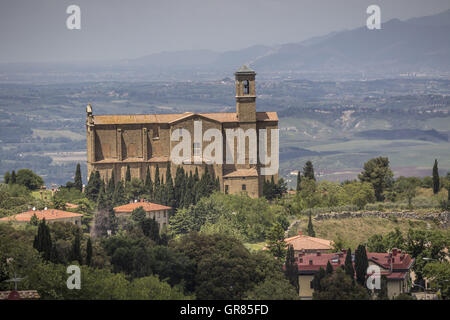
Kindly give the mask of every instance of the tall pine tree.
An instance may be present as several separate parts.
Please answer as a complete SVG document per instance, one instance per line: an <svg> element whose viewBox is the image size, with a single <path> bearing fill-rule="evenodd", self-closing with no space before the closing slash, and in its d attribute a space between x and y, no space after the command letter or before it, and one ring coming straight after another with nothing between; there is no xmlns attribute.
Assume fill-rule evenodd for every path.
<svg viewBox="0 0 450 320"><path fill-rule="evenodd" d="M303 177L308 179L315 180L316 180L315 177L313 165L311 161L307 161L303 169Z"/></svg>

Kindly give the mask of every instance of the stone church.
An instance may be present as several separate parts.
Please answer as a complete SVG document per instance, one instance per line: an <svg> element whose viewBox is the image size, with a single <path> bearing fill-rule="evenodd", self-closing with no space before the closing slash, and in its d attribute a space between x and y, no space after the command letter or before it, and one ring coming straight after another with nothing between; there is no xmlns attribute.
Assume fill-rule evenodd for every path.
<svg viewBox="0 0 450 320"><path fill-rule="evenodd" d="M273 145L271 140L275 132L278 140L278 117L276 112L256 112L255 72L245 65L235 72L236 112L226 113L195 113L189 112L178 114L111 115L94 115L90 104L87 108L87 158L88 178L92 171L99 171L100 175L105 181L109 179L113 172L116 179L125 179L126 169L129 165L132 178L144 179L149 169L153 181L156 167L160 169L160 175L164 176L169 161L173 177L179 164L172 163L171 151L176 143L171 139L173 131L185 129L194 137L194 123L201 121L202 138L205 131L212 128L217 129L225 136L229 129L241 129L245 132L249 129L256 131L256 143L247 135L242 136L245 142L245 161L224 161L231 149L225 145L225 140L222 141L224 162L220 163L212 163L205 158L189 163L180 163L186 171L195 171L196 166L201 176L205 170L209 170L212 175L219 178L221 191L230 194L245 192L251 197L261 197L264 179L278 179L278 150L271 150ZM267 147L264 151L276 158L277 165L276 170L269 175L261 173L268 165L267 161L261 161L260 152L260 136L261 129L266 131ZM191 144L193 155L202 155L202 151L210 144L204 138ZM257 160L252 161L249 147L257 148ZM233 147L236 155L238 142Z"/></svg>

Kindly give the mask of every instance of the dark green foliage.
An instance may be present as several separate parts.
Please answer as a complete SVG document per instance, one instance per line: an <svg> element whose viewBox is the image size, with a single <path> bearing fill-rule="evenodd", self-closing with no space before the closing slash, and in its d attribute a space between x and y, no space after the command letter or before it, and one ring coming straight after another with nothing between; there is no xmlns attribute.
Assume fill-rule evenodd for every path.
<svg viewBox="0 0 450 320"><path fill-rule="evenodd" d="M311 211L309 212L309 216L308 225L307 234L312 237L315 237L315 233L312 222Z"/></svg>
<svg viewBox="0 0 450 320"><path fill-rule="evenodd" d="M171 172L170 162L168 162L166 170L166 177L165 182L166 180L165 189L165 199L164 204L171 207L174 207L176 203L174 186L172 177Z"/></svg>
<svg viewBox="0 0 450 320"><path fill-rule="evenodd" d="M15 172L13 169L9 180L10 185L11 184L16 184L17 180L16 182L17 177Z"/></svg>
<svg viewBox="0 0 450 320"><path fill-rule="evenodd" d="M352 261L352 255L351 250L352 249L348 248L346 254L345 265L344 270L345 268L345 272L353 281L354 279L354 269Z"/></svg>
<svg viewBox="0 0 450 320"><path fill-rule="evenodd" d="M303 169L303 177L307 179L316 180L315 177L313 165L311 161L307 161Z"/></svg>
<svg viewBox="0 0 450 320"><path fill-rule="evenodd" d="M321 281L325 278L327 274L325 270L321 267L320 267L319 271L315 273L312 282L312 286L315 292L319 292L322 290Z"/></svg>
<svg viewBox="0 0 450 320"><path fill-rule="evenodd" d="M11 176L9 171L7 171L4 175L4 182L5 184L9 184L10 180L10 178Z"/></svg>
<svg viewBox="0 0 450 320"><path fill-rule="evenodd" d="M125 181L127 182L131 181L131 174L130 167L128 164L126 168L126 172Z"/></svg>
<svg viewBox="0 0 450 320"><path fill-rule="evenodd" d="M370 160L364 164L364 171L358 175L359 179L363 182L367 182L371 183L374 189L377 201L383 201L384 197L383 193L387 187L391 186L392 184L393 173L389 167L389 159L386 157L377 157Z"/></svg>
<svg viewBox="0 0 450 320"><path fill-rule="evenodd" d="M81 192L83 187L81 171L80 164L78 163L76 167L76 171L74 181L74 188L75 188Z"/></svg>
<svg viewBox="0 0 450 320"><path fill-rule="evenodd" d="M71 252L71 262L76 261L80 264L82 264L81 245L81 234L79 230L78 231L75 235L75 237L72 243Z"/></svg>
<svg viewBox="0 0 450 320"><path fill-rule="evenodd" d="M436 194L439 192L440 188L440 181L438 169L438 162L436 158L433 167L432 175L433 183L433 193Z"/></svg>
<svg viewBox="0 0 450 320"><path fill-rule="evenodd" d="M101 187L101 183L102 183L99 172L97 171L92 171L89 178L88 183L85 190L86 196L89 200L96 202L97 202L98 197Z"/></svg>
<svg viewBox="0 0 450 320"><path fill-rule="evenodd" d="M145 192L150 199L153 197L153 183L151 177L150 167L147 167L147 169L145 181L144 186L145 188Z"/></svg>
<svg viewBox="0 0 450 320"><path fill-rule="evenodd" d="M335 272L331 274L326 275L323 279L320 280L320 290L315 290L313 294L313 299L316 300L367 300L370 298L366 288L358 284L354 284L352 280L347 276L342 268L337 268Z"/></svg>
<svg viewBox="0 0 450 320"><path fill-rule="evenodd" d="M289 245L287 252L285 264L285 275L287 279L296 290L298 292L299 288L298 275L298 266L295 260L294 249L292 245Z"/></svg>
<svg viewBox="0 0 450 320"><path fill-rule="evenodd" d="M118 206L122 205L126 203L125 189L122 181L119 181L116 186L113 195L112 202L114 206Z"/></svg>
<svg viewBox="0 0 450 320"><path fill-rule="evenodd" d="M329 275L333 273L333 268L329 260L327 263L326 270L325 270L327 275Z"/></svg>
<svg viewBox="0 0 450 320"><path fill-rule="evenodd" d="M37 214L33 214L33 216L31 218L29 224L30 222L30 226L31 225L37 226L39 224L39 220L36 215Z"/></svg>
<svg viewBox="0 0 450 320"><path fill-rule="evenodd" d="M356 250L355 253L355 267L356 279L357 283L361 285L361 286L365 286L367 270L368 266L368 261L366 249L364 245L359 245Z"/></svg>
<svg viewBox="0 0 450 320"><path fill-rule="evenodd" d="M34 239L33 247L42 254L42 257L46 260L50 260L52 253L52 249L53 247L50 232L50 230L44 218L39 224L37 234Z"/></svg>
<svg viewBox="0 0 450 320"><path fill-rule="evenodd" d="M296 190L298 193L301 189L301 173L299 170L297 174L297 179Z"/></svg>
<svg viewBox="0 0 450 320"><path fill-rule="evenodd" d="M89 237L87 241L86 250L86 257L85 261L87 266L91 266L92 262L92 259L93 251L91 238Z"/></svg>
<svg viewBox="0 0 450 320"><path fill-rule="evenodd" d="M14 170L13 170L9 179L9 183L12 184L16 184L24 186L30 190L35 190L40 188L44 183L43 179L32 171L33 170L27 169L21 169L17 172L17 176L16 174Z"/></svg>
<svg viewBox="0 0 450 320"><path fill-rule="evenodd" d="M286 243L284 240L284 231L282 227L279 223L275 223L270 230L267 237L269 250L273 255L275 257L280 260L284 260L286 253Z"/></svg>
<svg viewBox="0 0 450 320"><path fill-rule="evenodd" d="M280 198L284 195L283 194L287 192L287 185L282 178L276 183L274 181L274 176L272 176L270 181L266 180L264 180L263 185L263 194L266 199L270 201L276 198Z"/></svg>

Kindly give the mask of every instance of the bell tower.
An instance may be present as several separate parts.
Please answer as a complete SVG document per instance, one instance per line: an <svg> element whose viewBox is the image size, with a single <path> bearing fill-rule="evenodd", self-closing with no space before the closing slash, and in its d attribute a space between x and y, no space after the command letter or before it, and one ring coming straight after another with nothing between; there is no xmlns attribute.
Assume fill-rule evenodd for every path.
<svg viewBox="0 0 450 320"><path fill-rule="evenodd" d="M239 70L235 72L236 96L236 111L238 118L239 122L256 122L256 104L255 81L256 72L244 64Z"/></svg>

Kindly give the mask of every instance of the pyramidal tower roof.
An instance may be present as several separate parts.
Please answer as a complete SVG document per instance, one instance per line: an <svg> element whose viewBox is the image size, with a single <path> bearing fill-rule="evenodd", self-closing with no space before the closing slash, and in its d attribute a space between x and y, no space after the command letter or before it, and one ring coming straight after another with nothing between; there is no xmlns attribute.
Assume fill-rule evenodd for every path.
<svg viewBox="0 0 450 320"><path fill-rule="evenodd" d="M256 74L255 71L250 68L246 65L244 65L238 69L235 73L236 74Z"/></svg>

